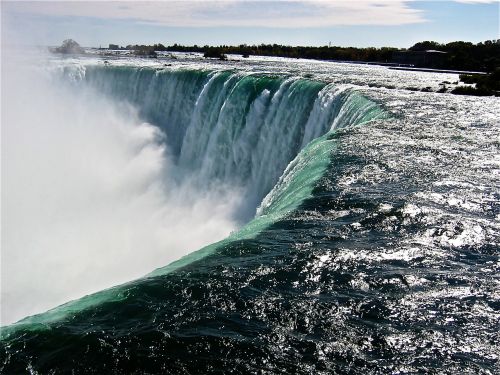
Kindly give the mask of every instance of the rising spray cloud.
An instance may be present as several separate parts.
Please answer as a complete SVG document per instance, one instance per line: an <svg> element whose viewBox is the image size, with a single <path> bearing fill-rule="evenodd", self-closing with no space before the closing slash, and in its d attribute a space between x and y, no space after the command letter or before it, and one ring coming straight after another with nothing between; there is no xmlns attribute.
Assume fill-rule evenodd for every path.
<svg viewBox="0 0 500 375"><path fill-rule="evenodd" d="M44 58L36 55L36 60L11 58L4 53L3 64L2 105L2 324L8 324L28 315L41 312L72 299L139 277L192 251L226 236L236 225L232 218L238 199L237 194L223 189L216 192L197 190L187 183L180 183L175 179L176 167L170 160L165 141L168 136L152 125L142 122L134 108L104 98L98 92L62 82L46 72Z"/></svg>

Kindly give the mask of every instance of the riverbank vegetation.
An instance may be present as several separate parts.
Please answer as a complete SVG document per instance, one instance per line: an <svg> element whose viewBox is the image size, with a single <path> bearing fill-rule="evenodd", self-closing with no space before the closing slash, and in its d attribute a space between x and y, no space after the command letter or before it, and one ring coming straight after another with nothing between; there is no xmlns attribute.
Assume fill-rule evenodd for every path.
<svg viewBox="0 0 500 375"><path fill-rule="evenodd" d="M493 72L483 75L473 75L461 74L459 79L463 82L467 84L475 84L475 86L457 86L451 93L462 95L490 96L493 95L500 96L500 68L496 68Z"/></svg>
<svg viewBox="0 0 500 375"><path fill-rule="evenodd" d="M252 55L339 61L368 62L378 63L397 64L396 53L408 53L410 64L412 55L428 52L430 54L441 51L442 55L438 62L434 59L415 59L415 67L491 72L500 66L500 40L491 40L475 44L468 42L459 41L443 44L432 41L419 42L407 49L399 49L392 47L373 48L373 47L366 48L327 46L313 47L272 44L249 45L243 44L236 46L221 45L216 47L210 46L185 46L177 44L166 46L162 44L146 45L130 45L120 48L145 53L145 51L196 52L205 54L206 57L220 58L222 56L230 54L238 54L246 57Z"/></svg>

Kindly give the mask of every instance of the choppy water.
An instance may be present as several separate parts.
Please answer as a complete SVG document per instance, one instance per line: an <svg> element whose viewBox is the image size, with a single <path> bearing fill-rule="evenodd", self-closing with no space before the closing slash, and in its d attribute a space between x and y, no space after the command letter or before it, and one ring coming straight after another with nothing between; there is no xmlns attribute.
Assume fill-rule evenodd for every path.
<svg viewBox="0 0 500 375"><path fill-rule="evenodd" d="M411 91L405 87L436 87L444 80L456 81L458 76L392 71L379 67L273 59L210 64L181 57L175 61L148 62L149 68L141 68L142 60L114 60L107 66L93 60L65 61L65 76L74 78L77 85L91 85L104 95L133 104L143 118L165 130L168 146L182 172L179 178L193 178L193 184L237 185L248 199L238 206L247 225L224 240L135 281L90 296L3 328L0 370L4 373L175 373L472 373L492 374L500 371L498 333L500 327L499 248L500 235L499 140L500 100ZM249 214L258 207L256 219Z"/></svg>

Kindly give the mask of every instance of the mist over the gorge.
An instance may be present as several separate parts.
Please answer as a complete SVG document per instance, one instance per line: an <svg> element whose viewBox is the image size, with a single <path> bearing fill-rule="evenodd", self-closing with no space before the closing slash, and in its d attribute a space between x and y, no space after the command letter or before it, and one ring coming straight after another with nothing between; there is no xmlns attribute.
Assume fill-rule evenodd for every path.
<svg viewBox="0 0 500 375"><path fill-rule="evenodd" d="M138 118L135 108L105 98L94 90L65 82L42 68L48 56L32 53L29 58L15 54L3 56L3 78L2 119L2 324L11 323L25 316L40 312L83 295L139 277L192 251L223 238L237 227L233 213L238 194L219 186L218 192L211 192L207 184L203 190L196 190L193 184L178 182L176 168L171 162L164 132Z"/></svg>

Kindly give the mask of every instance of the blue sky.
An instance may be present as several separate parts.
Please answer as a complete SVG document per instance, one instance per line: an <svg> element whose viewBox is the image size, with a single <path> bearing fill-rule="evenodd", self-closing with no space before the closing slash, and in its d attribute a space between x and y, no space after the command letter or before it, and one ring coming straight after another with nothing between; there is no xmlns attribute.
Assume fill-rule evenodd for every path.
<svg viewBox="0 0 500 375"><path fill-rule="evenodd" d="M451 0L447 1L403 0L282 0L274 1L252 0L224 0L220 1L200 0L178 0L157 2L135 1L112 2L96 1L66 1L2 2L2 44L13 41L24 44L59 45L63 39L72 38L85 46L107 46L110 42L122 45L131 44L173 43L202 45L275 43L294 45L328 45L374 47L387 46L408 47L421 40L434 40L442 43L459 40L476 42L499 38L499 0Z"/></svg>

